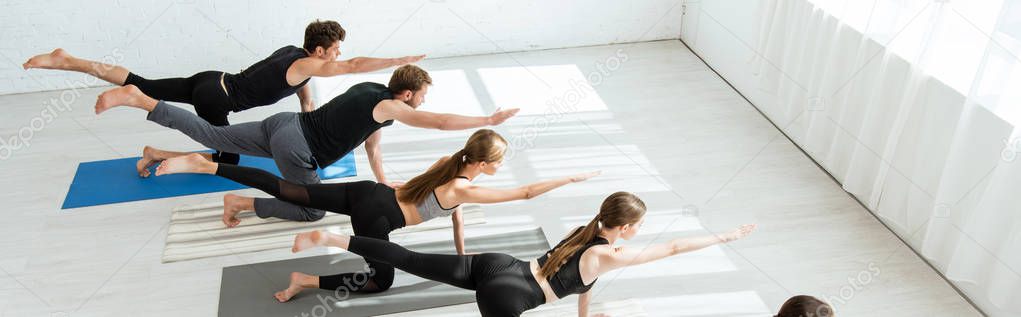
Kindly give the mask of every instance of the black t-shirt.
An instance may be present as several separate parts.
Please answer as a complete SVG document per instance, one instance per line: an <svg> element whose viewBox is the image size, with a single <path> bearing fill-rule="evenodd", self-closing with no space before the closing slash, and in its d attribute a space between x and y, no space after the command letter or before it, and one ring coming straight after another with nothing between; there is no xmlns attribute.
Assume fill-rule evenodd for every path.
<svg viewBox="0 0 1021 317"><path fill-rule="evenodd" d="M366 140L372 133L381 128L392 124L394 120L389 120L382 123L376 122L372 115L373 110L378 103L387 99L393 99L393 95L385 85L371 82L363 82L353 86L344 93L334 98L318 109L311 112L300 113L299 117L302 130L306 140L319 167L327 167L351 151Z"/></svg>
<svg viewBox="0 0 1021 317"><path fill-rule="evenodd" d="M237 74L227 74L224 78L224 83L227 89L229 97L235 101L236 107L235 112L255 107L273 104L285 97L292 95L309 81L309 78L295 86L290 86L286 79L287 70L297 60L308 56L304 49L293 46L286 46L279 49L265 59L256 63Z"/></svg>

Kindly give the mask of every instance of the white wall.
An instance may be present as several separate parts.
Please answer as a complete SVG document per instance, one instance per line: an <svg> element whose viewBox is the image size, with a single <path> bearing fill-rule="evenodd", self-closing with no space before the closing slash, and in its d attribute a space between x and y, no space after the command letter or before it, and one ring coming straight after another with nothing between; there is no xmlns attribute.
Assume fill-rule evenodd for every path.
<svg viewBox="0 0 1021 317"><path fill-rule="evenodd" d="M30 56L62 47L77 56L95 59L107 58L147 77L180 76L210 69L237 71L264 57L280 46L291 44L300 46L305 25L315 18L338 20L348 32L348 39L342 46L342 57L367 56L396 56L422 53L437 57L520 51L679 38L681 6L677 0L623 1L603 0L542 1L538 0L499 1L495 0L345 1L120 1L108 0L81 2L68 0L50 1L12 0L0 4L0 94L50 90L83 85L102 85L84 76L52 71L23 71L20 65Z"/></svg>
<svg viewBox="0 0 1021 317"><path fill-rule="evenodd" d="M875 214L959 287L978 307L991 316L1017 316L1017 302L1001 294L1015 294L1017 273L982 272L1005 270L1018 253L1012 248L997 249L994 256L977 240L961 238L965 232L992 232L1011 225L1009 218L990 217L983 210L1016 210L1016 203L991 204L1001 189L991 185L972 191L967 184L998 184L979 180L993 160L995 178L1017 179L1017 169L1008 169L1010 162L999 162L1003 138L1010 138L1010 125L960 91L926 73L924 67L889 52L890 48L852 28L841 26L821 11L796 23L769 43L762 43L768 0L687 0L682 25L681 39L747 98ZM837 94L814 95L842 82L849 85ZM980 254L971 258L988 265L966 265L967 257L960 254ZM940 228L959 225L962 229L945 231ZM940 200L948 196L957 198L945 204ZM993 240L1009 240L1000 235ZM875 16L891 12L872 12ZM870 56L879 56L872 64ZM972 209L969 205L986 206ZM996 276L1008 278L988 280ZM820 30L798 29L816 27Z"/></svg>

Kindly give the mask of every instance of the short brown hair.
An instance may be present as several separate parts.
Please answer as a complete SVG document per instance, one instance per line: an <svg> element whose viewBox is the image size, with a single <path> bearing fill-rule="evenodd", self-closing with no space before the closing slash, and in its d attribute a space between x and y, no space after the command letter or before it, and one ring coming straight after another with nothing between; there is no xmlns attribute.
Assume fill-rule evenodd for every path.
<svg viewBox="0 0 1021 317"><path fill-rule="evenodd" d="M407 90L414 92L418 91L426 85L432 85L431 76L423 69L411 64L406 64L394 70L388 85L389 90L395 94Z"/></svg>
<svg viewBox="0 0 1021 317"><path fill-rule="evenodd" d="M309 24L306 28L303 47L311 53L315 51L316 47L322 47L326 49L333 45L335 42L344 40L346 36L346 32L338 22L328 20L323 22L317 19Z"/></svg>

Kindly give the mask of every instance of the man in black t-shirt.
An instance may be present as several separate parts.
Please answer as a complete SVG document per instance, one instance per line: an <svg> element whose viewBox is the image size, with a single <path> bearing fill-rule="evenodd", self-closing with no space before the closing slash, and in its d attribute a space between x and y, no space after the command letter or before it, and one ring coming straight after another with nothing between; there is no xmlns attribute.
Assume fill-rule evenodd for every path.
<svg viewBox="0 0 1021 317"><path fill-rule="evenodd" d="M371 168L378 182L393 186L384 176L380 150L381 128L390 125L394 120L416 127L445 130L460 130L500 124L517 113L518 109L498 110L491 115L478 117L420 111L416 108L422 104L432 82L428 72L411 64L395 69L387 86L369 82L357 84L315 111L303 113L283 112L261 121L224 126L214 126L188 111L149 97L131 85L108 90L99 96L95 109L97 115L115 106L129 106L149 111L147 119L167 127L178 130L205 146L216 150L273 158L285 179L304 184L320 183L316 168L330 165L364 142ZM315 221L325 216L323 211L299 206L274 199L257 199L251 207L261 218L272 217L303 221ZM229 214L239 212L225 210L225 224Z"/></svg>
<svg viewBox="0 0 1021 317"><path fill-rule="evenodd" d="M256 107L274 104L283 98L297 93L303 111L311 111L316 108L311 99L311 90L306 84L311 77L330 77L344 74L369 72L420 61L424 55L389 58L358 57L347 60L337 60L340 54L339 46L346 36L346 32L337 22L316 20L308 25L305 31L304 44L301 48L290 45L278 49L269 56L236 74L213 70L200 72L190 77L153 79L144 78L122 66L78 58L59 48L47 54L36 55L22 65L26 69L38 68L82 72L119 86L133 85L147 95L163 101L187 103L193 105L197 115L214 125L221 126L229 125L228 114ZM147 178L149 165L163 158L182 155L187 153L165 151L146 146L136 167L140 176ZM236 153L218 152L210 154L203 154L206 158L220 163L237 164L239 157Z"/></svg>

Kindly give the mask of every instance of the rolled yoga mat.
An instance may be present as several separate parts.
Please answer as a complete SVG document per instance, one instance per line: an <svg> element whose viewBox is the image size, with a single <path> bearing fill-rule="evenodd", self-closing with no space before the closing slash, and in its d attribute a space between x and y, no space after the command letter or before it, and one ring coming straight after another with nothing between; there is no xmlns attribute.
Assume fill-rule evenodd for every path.
<svg viewBox="0 0 1021 317"><path fill-rule="evenodd" d="M213 175L199 174L177 174L161 176L152 175L146 178L139 177L136 170L136 163L141 157L127 158L79 163L77 170L61 209L64 209L181 196L242 189L247 187L227 179ZM352 153L348 154L330 166L317 171L321 179L329 179L347 177L356 175L355 159ZM242 155L238 165L263 169L280 177L280 173L272 159ZM149 169L154 171L155 166Z"/></svg>
<svg viewBox="0 0 1021 317"><path fill-rule="evenodd" d="M328 212L321 220L310 222L299 222L273 218L259 218L252 212L244 212L238 217L242 222L236 227L227 229L222 222L223 203L209 203L200 205L183 206L175 208L172 212L162 259L164 263L277 249L287 249L292 246L294 235L298 233L313 230L326 230L334 232L352 233L349 216ZM452 228L450 217L441 217L418 224L393 231L390 236L428 230ZM485 223L484 215L479 205L464 205L461 210L465 226Z"/></svg>
<svg viewBox="0 0 1021 317"><path fill-rule="evenodd" d="M393 287L387 291L375 294L360 294L311 289L306 289L284 304L276 301L272 294L288 286L290 273L296 271L317 275L328 275L347 272L364 271L366 262L360 257L345 251L342 253L229 267L225 267L222 272L218 316L341 316L352 317L381 315L475 302L474 292L428 280L397 270ZM483 236L468 236L465 243L469 252L499 252L509 254L523 260L528 260L539 257L550 248L541 228ZM404 245L416 252L456 254L452 240Z"/></svg>

